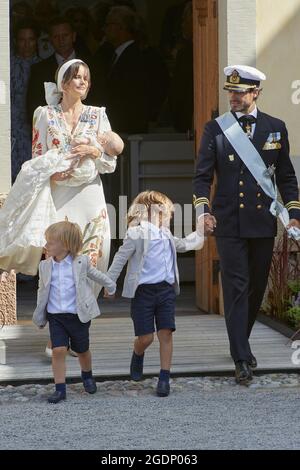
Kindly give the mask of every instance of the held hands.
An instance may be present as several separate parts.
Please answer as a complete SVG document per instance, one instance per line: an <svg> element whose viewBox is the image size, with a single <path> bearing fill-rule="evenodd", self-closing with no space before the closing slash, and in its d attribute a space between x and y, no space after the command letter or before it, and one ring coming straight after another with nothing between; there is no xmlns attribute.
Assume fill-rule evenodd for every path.
<svg viewBox="0 0 300 470"><path fill-rule="evenodd" d="M110 295L105 287L104 290L103 297L110 300L114 300L115 298L115 294Z"/></svg>
<svg viewBox="0 0 300 470"><path fill-rule="evenodd" d="M210 214L206 214L198 217L197 228L197 232L198 234L203 236L203 235L207 236L212 235L217 224L215 217Z"/></svg>
<svg viewBox="0 0 300 470"><path fill-rule="evenodd" d="M296 219L290 219L290 221L286 228L288 229L294 226L295 227L299 228L300 230L300 221Z"/></svg>

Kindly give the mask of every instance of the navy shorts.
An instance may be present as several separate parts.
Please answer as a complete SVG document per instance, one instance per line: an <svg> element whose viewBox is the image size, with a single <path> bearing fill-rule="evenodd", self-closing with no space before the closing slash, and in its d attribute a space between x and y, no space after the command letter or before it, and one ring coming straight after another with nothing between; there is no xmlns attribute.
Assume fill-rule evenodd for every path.
<svg viewBox="0 0 300 470"><path fill-rule="evenodd" d="M59 347L71 347L72 350L78 353L83 353L89 350L89 329L91 322L83 323L79 320L78 314L66 313L47 313L47 319L49 323L50 338L52 343L52 348Z"/></svg>
<svg viewBox="0 0 300 470"><path fill-rule="evenodd" d="M146 335L155 332L155 323L156 325L156 330L167 329L176 330L175 321L175 304L176 294L173 286L166 282L162 282L155 284L143 284L139 285L136 291L135 296L131 301L131 315L134 325L135 336L139 336Z"/></svg>

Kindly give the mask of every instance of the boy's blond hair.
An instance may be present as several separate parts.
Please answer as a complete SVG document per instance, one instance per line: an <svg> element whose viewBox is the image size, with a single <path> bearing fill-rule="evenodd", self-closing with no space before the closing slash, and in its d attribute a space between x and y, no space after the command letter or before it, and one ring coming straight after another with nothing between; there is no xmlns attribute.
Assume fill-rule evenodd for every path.
<svg viewBox="0 0 300 470"><path fill-rule="evenodd" d="M157 214L161 214L163 223L168 223L170 220L174 211L174 207L172 201L164 194L160 192L152 190L146 190L146 191L139 193L133 201L128 211L127 216L127 221L128 225L138 225L141 221L146 220L151 220L151 216Z"/></svg>
<svg viewBox="0 0 300 470"><path fill-rule="evenodd" d="M53 237L61 241L65 249L69 251L73 258L75 257L81 252L83 244L83 237L82 232L78 224L70 222L66 220L52 224L46 230L45 235L45 239Z"/></svg>

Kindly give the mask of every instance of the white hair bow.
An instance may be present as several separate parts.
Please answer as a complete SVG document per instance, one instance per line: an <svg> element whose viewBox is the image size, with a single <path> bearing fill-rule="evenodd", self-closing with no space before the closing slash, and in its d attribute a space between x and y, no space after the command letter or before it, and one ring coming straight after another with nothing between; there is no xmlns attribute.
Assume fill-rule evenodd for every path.
<svg viewBox="0 0 300 470"><path fill-rule="evenodd" d="M62 95L62 86L61 88L63 78L68 68L73 64L78 62L83 63L83 61L79 59L71 59L63 64L60 68L58 74L57 79L57 83L49 82L44 82L45 94L45 99L47 104L50 105L56 105L61 101Z"/></svg>

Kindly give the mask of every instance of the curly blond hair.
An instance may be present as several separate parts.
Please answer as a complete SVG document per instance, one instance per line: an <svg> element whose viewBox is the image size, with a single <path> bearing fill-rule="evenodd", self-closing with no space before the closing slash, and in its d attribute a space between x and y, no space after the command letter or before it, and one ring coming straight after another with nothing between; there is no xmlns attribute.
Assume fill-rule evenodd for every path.
<svg viewBox="0 0 300 470"><path fill-rule="evenodd" d="M169 223L174 211L173 202L164 194L160 192L152 190L147 190L140 193L136 196L128 210L127 217L127 225L138 225L142 221L149 221L154 216L158 214L161 218L162 223Z"/></svg>

